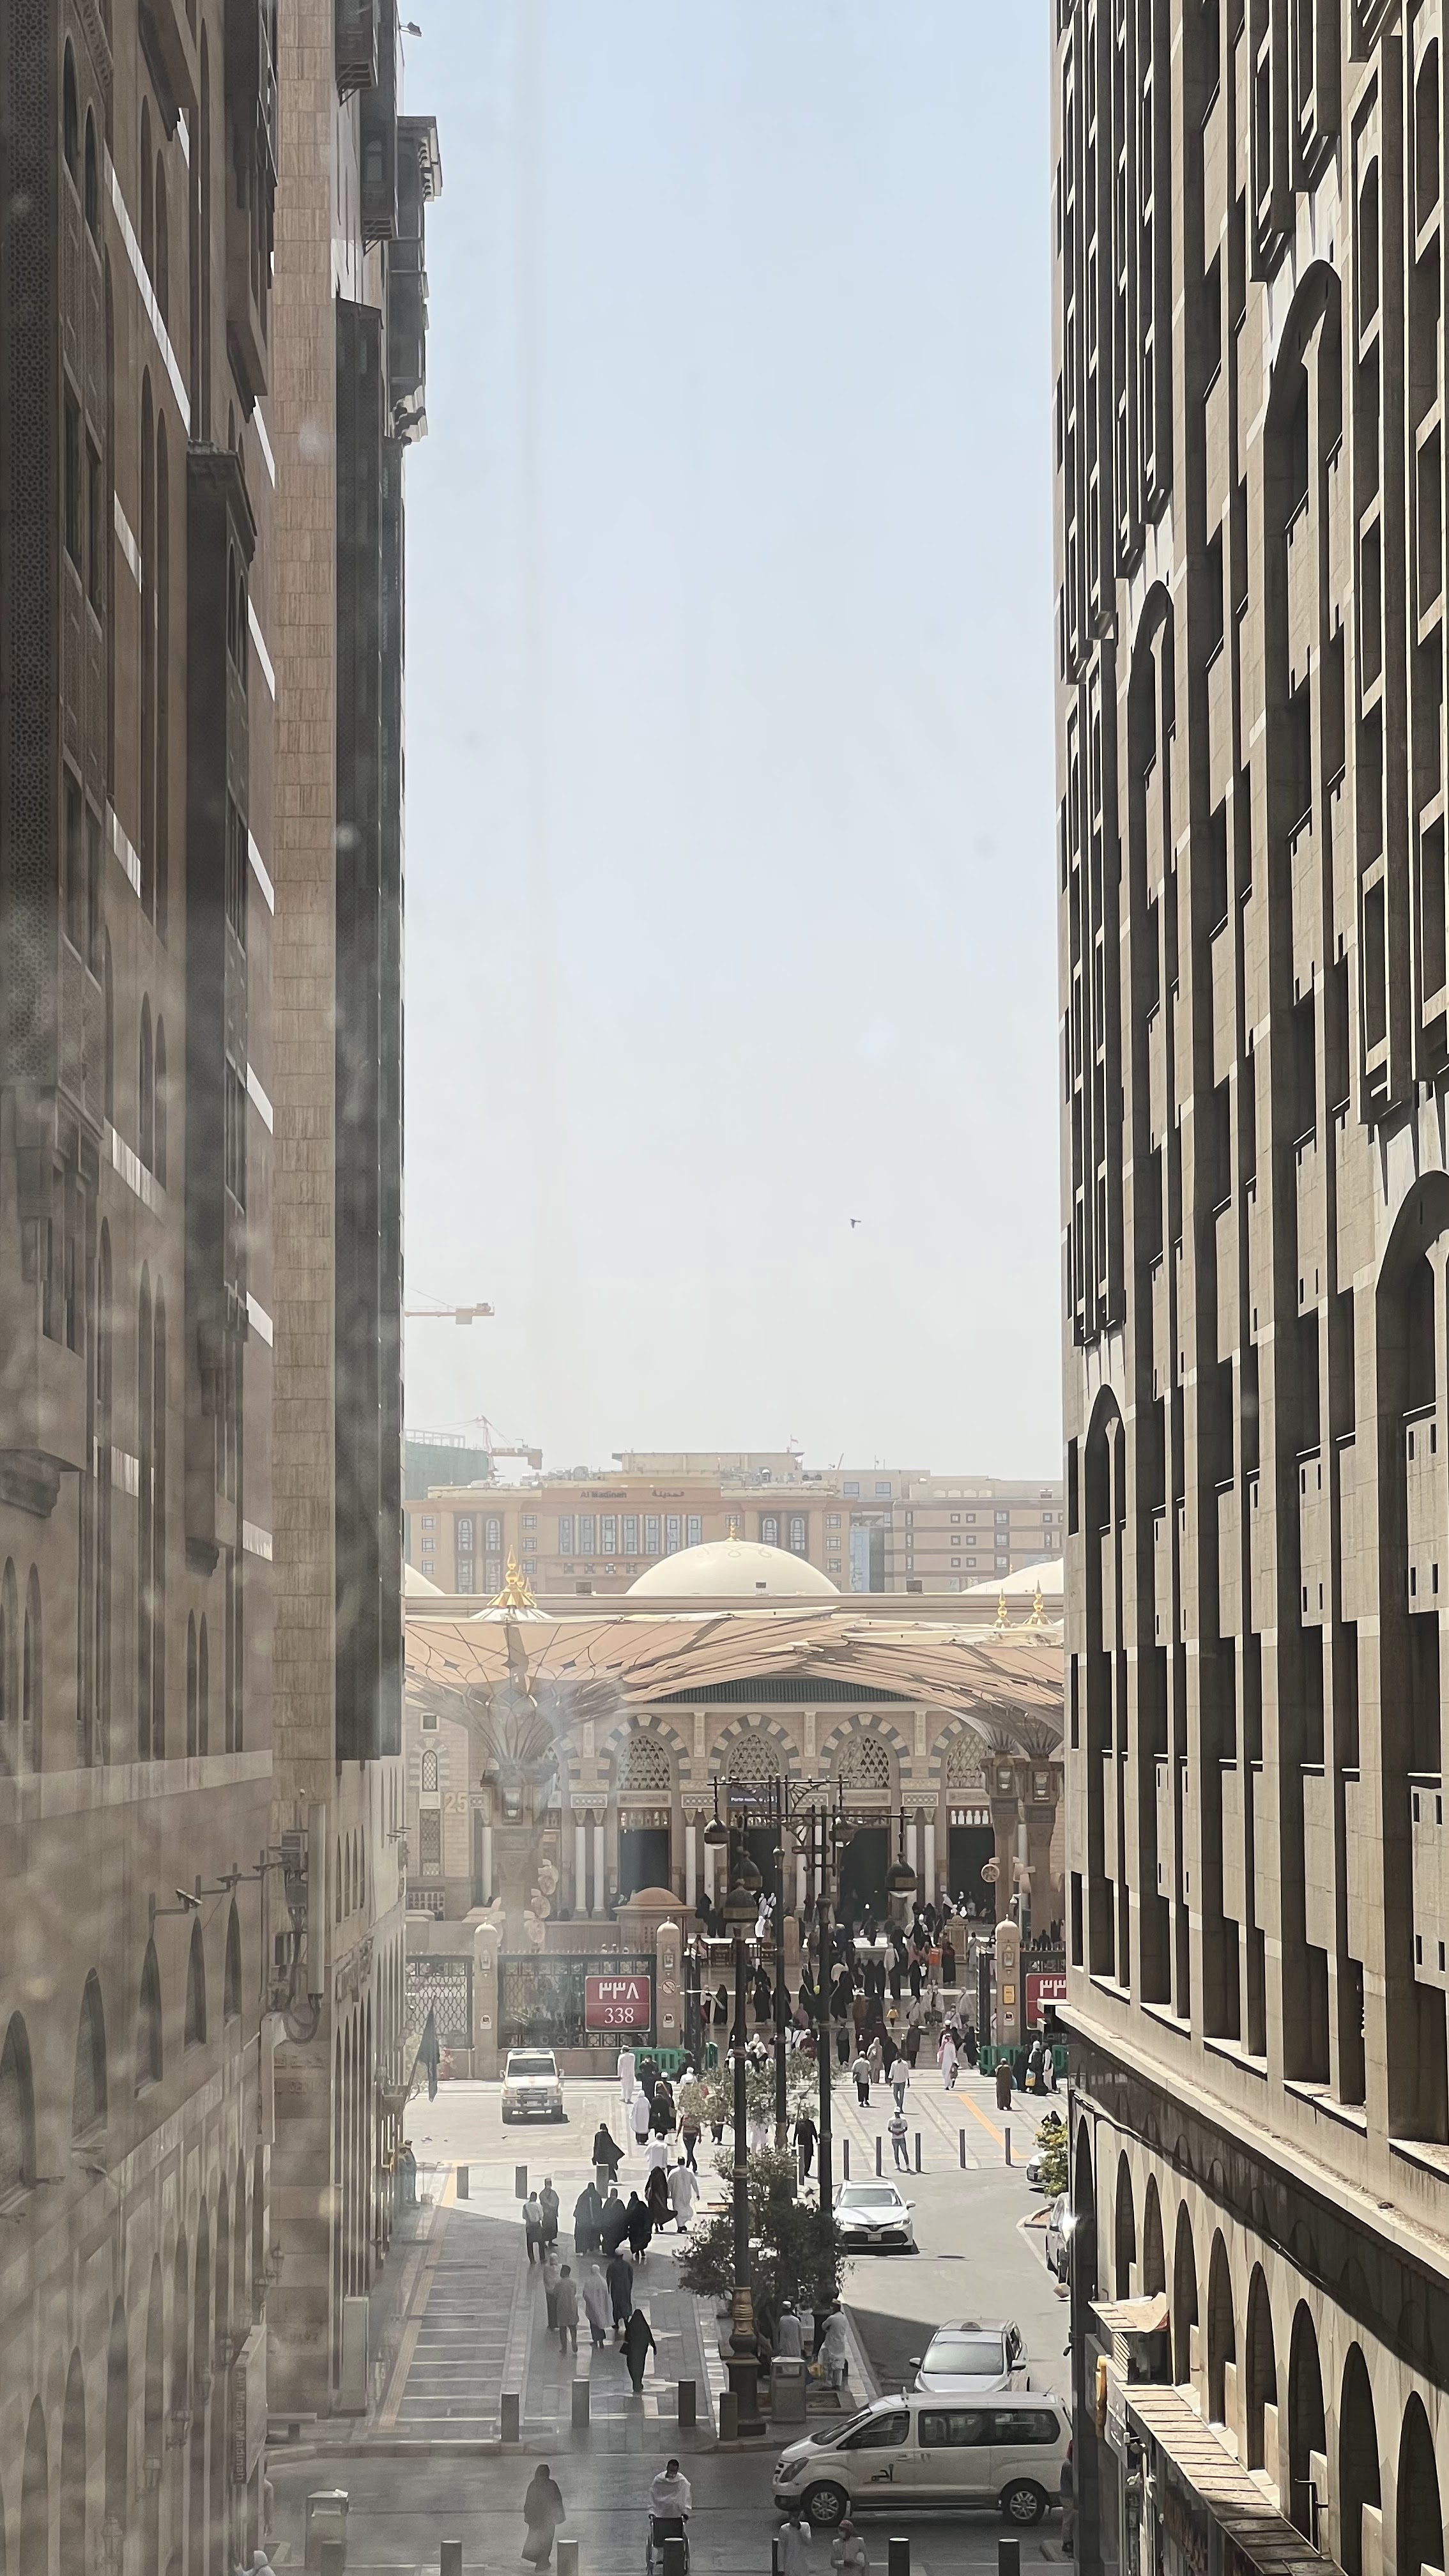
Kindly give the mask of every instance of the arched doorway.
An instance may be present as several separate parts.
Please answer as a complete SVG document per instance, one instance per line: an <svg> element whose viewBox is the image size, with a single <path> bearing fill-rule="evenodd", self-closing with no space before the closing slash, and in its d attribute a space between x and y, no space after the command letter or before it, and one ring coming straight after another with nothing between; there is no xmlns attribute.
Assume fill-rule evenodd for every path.
<svg viewBox="0 0 1449 2576"><path fill-rule="evenodd" d="M1363 2507L1381 2507L1381 2483L1376 2418L1368 2372L1362 2351L1356 2343L1350 2349L1344 2368L1339 2414L1339 2558L1346 2576L1364 2576L1363 2543Z"/></svg>
<svg viewBox="0 0 1449 2576"><path fill-rule="evenodd" d="M160 2521L163 2462L164 2380L163 2293L160 2259L157 2255L152 2262L146 2329L143 2432L142 2447L142 2576L160 2576Z"/></svg>
<svg viewBox="0 0 1449 2576"><path fill-rule="evenodd" d="M1178 2385L1188 2384L1192 2377L1191 2329L1198 2323L1197 2275L1191 2223L1186 2203L1179 2203L1176 2227L1171 2315L1174 2379Z"/></svg>
<svg viewBox="0 0 1449 2576"><path fill-rule="evenodd" d="M38 2397L33 2403L29 2415L23 2461L19 2553L19 2576L49 2576L49 2484L46 2428L43 2409Z"/></svg>
<svg viewBox="0 0 1449 2576"><path fill-rule="evenodd" d="M1088 2119L1082 2117L1077 2126L1073 2168L1072 2210L1074 2222L1071 2240L1073 2280L1084 2302L1089 2302L1097 2296L1097 2233L1091 2129Z"/></svg>
<svg viewBox="0 0 1449 2576"><path fill-rule="evenodd" d="M84 2381L79 2350L72 2352L66 2384L61 2443L59 2525L59 2576L88 2576L86 2489L86 2439Z"/></svg>
<svg viewBox="0 0 1449 2576"><path fill-rule="evenodd" d="M113 2564L127 2536L128 2518L129 2360L126 2314L123 2302L118 2300L113 2309L108 2343L105 2428L103 2537Z"/></svg>
<svg viewBox="0 0 1449 2576"><path fill-rule="evenodd" d="M618 1839L618 1897L621 1902L644 1889L670 1889L672 1881L670 1814L673 1794L673 1770L667 1746L649 1734L635 1734L628 1738L616 1757L615 1772Z"/></svg>
<svg viewBox="0 0 1449 2576"><path fill-rule="evenodd" d="M1289 2423L1290 2517L1299 2529L1317 2547L1319 2514L1326 2502L1312 2458L1326 2454L1327 2436L1317 2338L1308 2307L1301 2301L1295 2312L1290 2340L1289 2377Z"/></svg>
<svg viewBox="0 0 1449 2576"><path fill-rule="evenodd" d="M1211 2423L1226 2422L1226 2365L1236 2363L1235 2326L1230 2272L1224 2240L1219 2230L1214 2236L1210 2258L1207 2325L1208 2361L1208 2413Z"/></svg>
<svg viewBox="0 0 1449 2576"><path fill-rule="evenodd" d="M1136 2228L1131 2173L1126 2154L1121 2152L1118 2159L1114 2224L1114 2260L1115 2294L1120 2301L1133 2296L1133 2273L1137 2252Z"/></svg>
<svg viewBox="0 0 1449 2576"><path fill-rule="evenodd" d="M1155 2177L1148 2177L1144 2203L1142 2273L1142 2288L1144 2295L1160 2294L1166 2290L1165 2252L1159 2195Z"/></svg>
<svg viewBox="0 0 1449 2576"><path fill-rule="evenodd" d="M1423 2565L1443 2568L1445 2545L1440 2494L1432 2437L1423 2406L1417 2394L1411 2394L1404 2414L1400 2443L1396 2502L1397 2576L1418 2576Z"/></svg>
<svg viewBox="0 0 1449 2576"><path fill-rule="evenodd" d="M1245 2341L1246 2368L1245 2417L1247 2465L1251 2470L1265 2467L1265 2407L1277 2405L1276 2362L1270 2300L1261 2266L1255 2266L1250 2280Z"/></svg>

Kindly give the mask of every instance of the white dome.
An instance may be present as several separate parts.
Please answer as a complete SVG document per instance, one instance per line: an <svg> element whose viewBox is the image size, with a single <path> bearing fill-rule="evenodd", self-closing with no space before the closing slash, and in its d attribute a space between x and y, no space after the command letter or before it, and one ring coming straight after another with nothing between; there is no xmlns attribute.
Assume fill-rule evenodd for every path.
<svg viewBox="0 0 1449 2576"><path fill-rule="evenodd" d="M839 1597L838 1587L815 1567L782 1548L734 1538L698 1545L658 1560L629 1586L629 1596L651 1596L670 1599L782 1597Z"/></svg>

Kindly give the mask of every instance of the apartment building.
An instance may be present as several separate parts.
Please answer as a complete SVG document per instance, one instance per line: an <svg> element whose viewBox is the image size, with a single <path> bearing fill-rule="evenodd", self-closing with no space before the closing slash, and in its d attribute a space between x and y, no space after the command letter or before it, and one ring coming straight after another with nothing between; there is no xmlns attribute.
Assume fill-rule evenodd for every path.
<svg viewBox="0 0 1449 2576"><path fill-rule="evenodd" d="M0 326L7 392L0 446L0 2163L0 2546L24 2567L193 2576L245 2562L261 2534L270 2341L308 2261L307 2226L344 2235L360 2279L378 2238L375 2093L332 1990L318 2010L360 2110L297 2130L287 2062L316 1981L364 1981L356 1954L371 1935L372 2047L393 2031L402 1975L397 1873L380 1752L397 1742L399 1646L384 1654L385 1599L360 1643L349 1598L337 1618L335 1522L317 1528L317 1462L273 1434L295 1395L322 1220L293 1175L304 1162L325 1192L396 1196L396 1090L333 1152L331 1030L395 1077L357 998L395 1010L397 983L330 934L305 947L315 890L294 844L311 715L296 700L295 585L327 588L311 706L348 649L295 475L311 414L295 326L303 273L318 290L308 327L334 345L331 213L309 240L291 217L308 154L301 7L252 0L15 0L0 33ZM421 203L437 176L432 131L398 119L379 13L372 136L395 137L396 221L358 265L357 302L386 303L389 376L374 506L396 512L401 443L421 415ZM348 1204L347 1224L388 1266L372 1299L374 1378L314 1381L310 1428L327 1454L397 1456L395 1235ZM394 536L364 667L389 674L375 916L395 958L398 905L396 641L401 601ZM350 1913L331 1944L304 1945L309 1845L338 1855ZM330 95L317 124L358 134L329 4L306 34ZM320 1624L349 1654L347 1692L299 1667L298 1639ZM326 2299L311 2402L332 2402ZM318 1753L305 1771L296 1746L303 1690ZM399 1518L367 1524L379 1564ZM328 805L325 901L338 904Z"/></svg>
<svg viewBox="0 0 1449 2576"><path fill-rule="evenodd" d="M1304 0L1294 7L1059 0L1054 13L1059 839L1067 1489L1069 1902L1076 2468L1084 2562L1164 2569L1335 2562L1354 2576L1444 2566L1449 2479L1449 2128L1441 1605L1449 1577L1444 760L1444 31L1439 0Z"/></svg>
<svg viewBox="0 0 1449 2576"><path fill-rule="evenodd" d="M847 1592L927 1587L959 1592L988 1575L1061 1553L1061 1489L881 1468L810 1470L788 1453L619 1453L614 1476L545 1473L518 1485L441 1486L406 1503L408 1562L447 1592L496 1594L511 1552L540 1593L622 1595L649 1563L733 1534L787 1550Z"/></svg>

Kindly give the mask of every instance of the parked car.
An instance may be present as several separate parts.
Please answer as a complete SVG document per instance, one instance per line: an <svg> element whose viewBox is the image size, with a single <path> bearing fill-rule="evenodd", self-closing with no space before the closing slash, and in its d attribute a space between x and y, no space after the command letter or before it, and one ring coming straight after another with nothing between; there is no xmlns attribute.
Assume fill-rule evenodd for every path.
<svg viewBox="0 0 1449 2576"><path fill-rule="evenodd" d="M1002 2390L1017 2384L1026 2353L1020 2330L1015 2324L985 2325L969 2320L942 2325L931 2339L924 2356L911 2357L917 2376L913 2387L923 2393L946 2395Z"/></svg>
<svg viewBox="0 0 1449 2576"><path fill-rule="evenodd" d="M1047 2266L1061 2283L1068 2281L1070 2239L1073 2223L1068 2194L1062 2194L1054 2201L1046 2230L1044 2251Z"/></svg>
<svg viewBox="0 0 1449 2576"><path fill-rule="evenodd" d="M914 2204L905 2200L893 2183L876 2181L841 2184L835 2194L836 2234L843 2247L850 2251L895 2249L916 2251L911 2212Z"/></svg>
<svg viewBox="0 0 1449 2576"><path fill-rule="evenodd" d="M506 2060L502 2089L502 2116L504 2123L537 2117L563 2120L565 2116L562 2084L553 2050L534 2049L510 2050Z"/></svg>
<svg viewBox="0 0 1449 2576"><path fill-rule="evenodd" d="M798 2503L811 2525L832 2528L847 2514L884 2506L894 2514L947 2507L994 2507L1014 2525L1035 2525L1058 2498L1061 2469L1071 2432L1066 2407L1052 2393L1017 2391L943 2398L917 2393L877 2400L844 2426L824 2428L788 2446L774 2468L773 2489L776 2508L786 2512Z"/></svg>

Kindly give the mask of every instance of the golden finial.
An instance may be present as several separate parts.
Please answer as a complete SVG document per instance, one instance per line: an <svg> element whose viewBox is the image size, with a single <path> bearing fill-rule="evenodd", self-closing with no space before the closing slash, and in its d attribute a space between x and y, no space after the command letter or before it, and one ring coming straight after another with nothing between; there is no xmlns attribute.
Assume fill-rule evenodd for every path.
<svg viewBox="0 0 1449 2576"><path fill-rule="evenodd" d="M1035 1588L1032 1610L1026 1624L1030 1629L1039 1629L1046 1626L1043 1594L1039 1582Z"/></svg>
<svg viewBox="0 0 1449 2576"><path fill-rule="evenodd" d="M1003 1586L999 1594L998 1608L995 1626L997 1632L1004 1632L1009 1624L1006 1592Z"/></svg>
<svg viewBox="0 0 1449 2576"><path fill-rule="evenodd" d="M503 1589L490 1606L496 1609L531 1609L537 1606L528 1579L519 1565L511 1547L507 1556Z"/></svg>

